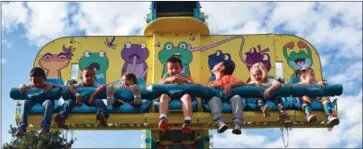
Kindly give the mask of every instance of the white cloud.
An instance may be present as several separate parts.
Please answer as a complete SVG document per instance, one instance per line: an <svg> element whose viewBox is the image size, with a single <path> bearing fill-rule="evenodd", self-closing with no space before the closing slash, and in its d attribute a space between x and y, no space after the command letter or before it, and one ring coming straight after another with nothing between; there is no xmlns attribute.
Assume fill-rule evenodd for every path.
<svg viewBox="0 0 363 149"><path fill-rule="evenodd" d="M8 61L6 59L2 58L1 61L2 63L6 63Z"/></svg>
<svg viewBox="0 0 363 149"><path fill-rule="evenodd" d="M14 2L10 2L3 5L3 21L4 29L11 31L11 29L17 28L20 24L25 30L25 38L29 39L29 43L41 47L45 45L48 42L57 38L71 34L75 31L69 24L70 23L67 17L69 13L69 9L67 7L68 3L64 2L30 2L24 3Z"/></svg>
<svg viewBox="0 0 363 149"><path fill-rule="evenodd" d="M2 44L6 46L5 47L9 49L10 48L12 47L12 43L10 41L6 40L2 40Z"/></svg>
<svg viewBox="0 0 363 149"><path fill-rule="evenodd" d="M347 91L352 92L350 91L356 90L362 87L361 85L362 81L362 60L358 61L357 61L343 68L342 72L328 77L328 82L330 82L332 84L343 84L344 90Z"/></svg>
<svg viewBox="0 0 363 149"><path fill-rule="evenodd" d="M27 8L26 10L25 3L23 2L10 2L8 3L2 3L2 29L4 29L4 31L12 31L13 29L17 29L17 28L20 24L24 24L27 23L29 10Z"/></svg>
<svg viewBox="0 0 363 149"><path fill-rule="evenodd" d="M69 22L67 18L69 11L67 7L67 3L63 2L46 2L48 3L40 2L27 2L28 6L32 13L29 18L30 22L25 25L27 30L26 36L30 41L35 41L36 45L40 47L45 45L48 42L57 38L70 34L75 30L69 26Z"/></svg>
<svg viewBox="0 0 363 149"><path fill-rule="evenodd" d="M240 34L247 30L251 28L257 32L250 32L255 34L260 32L256 29L256 25L258 28L260 24L257 20L262 20L265 14L273 7L267 3L259 3L255 2L251 3L243 2L201 2L202 7L201 11L205 12L208 17L207 22L210 29L212 33L231 33ZM243 29L236 32L232 32L236 28L238 29L242 24L246 24L243 27L247 29Z"/></svg>
<svg viewBox="0 0 363 149"><path fill-rule="evenodd" d="M101 2L103 3L95 2L80 2L79 12L71 19L76 23L78 28L85 31L87 35L129 35L133 33L137 29L142 29L146 24L146 15L149 11L150 2Z"/></svg>

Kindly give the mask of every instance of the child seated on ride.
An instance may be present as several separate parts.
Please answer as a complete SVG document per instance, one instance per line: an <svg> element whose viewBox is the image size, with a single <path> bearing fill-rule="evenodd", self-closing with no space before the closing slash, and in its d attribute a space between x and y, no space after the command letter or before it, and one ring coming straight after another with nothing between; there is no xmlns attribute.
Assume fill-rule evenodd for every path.
<svg viewBox="0 0 363 149"><path fill-rule="evenodd" d="M26 129L28 124L27 120L29 112L30 112L32 107L37 103L41 103L43 110L44 108L43 118L41 124L41 129L40 134L49 134L51 122L52 115L54 107L54 101L50 99L43 99L39 101L25 100L23 106L22 104L22 108L20 118L20 123L17 129L16 136L20 137L26 133ZM21 84L19 88L22 93L26 93L28 89L33 88L44 89L43 92L48 93L52 88L57 87L61 87L53 84L46 83L47 78L45 72L42 68L38 67L35 67L31 69L30 74L30 81L29 85Z"/></svg>
<svg viewBox="0 0 363 149"><path fill-rule="evenodd" d="M131 73L126 73L126 74L122 76L122 84L118 87L123 88L131 88L134 95L134 101L131 103L136 106L140 106L141 102L141 92L138 86L137 85L137 79L135 74ZM120 99L114 99L115 90L114 86L109 86L107 89L107 97L108 103L112 103L112 105L119 104L121 103L122 104L125 102Z"/></svg>
<svg viewBox="0 0 363 149"><path fill-rule="evenodd" d="M268 73L266 68L263 63L260 62L253 64L250 70L251 77L250 75L251 81L247 84L253 84L259 86L257 87L267 86L271 86L265 90L264 93L264 98L258 98L257 101L257 105L261 110L263 113L264 117L266 117L270 116L270 107L264 103L268 100L272 100L277 106L279 113L279 121L285 121L289 120L289 118L288 114L284 111L283 107L282 98L280 97L270 97L271 92L272 92L278 89L282 85L279 81L272 79L268 78Z"/></svg>
<svg viewBox="0 0 363 149"><path fill-rule="evenodd" d="M328 119L327 125L333 127L331 126L337 125L339 124L339 120L335 115L332 110L332 106L329 97L326 96L322 97L315 97L303 96L298 98L301 104L305 114L307 122L310 123L314 122L317 120L315 116L311 113L311 100L319 100L322 104L325 111L327 115ZM297 84L301 84L307 87L320 87L328 84L324 81L316 82L315 78L315 74L313 69L309 67L304 67L299 70L295 71L295 73L300 82Z"/></svg>
<svg viewBox="0 0 363 149"><path fill-rule="evenodd" d="M184 76L180 74L183 69L182 63L180 59L178 57L172 56L167 61L167 72L169 76L166 76L161 79L160 84L190 84L195 82L189 77L187 76ZM185 118L184 119L184 123L182 127L182 132L185 133L189 133L192 131L191 128L192 105L191 103L192 97L188 94L184 94L181 98L182 106L182 110ZM167 131L168 127L167 117L167 113L169 108L169 103L172 99L166 94L162 94L159 99L160 101L159 111L160 115L160 120L158 125L159 129L163 132Z"/></svg>
<svg viewBox="0 0 363 149"><path fill-rule="evenodd" d="M102 100L103 99L95 99L97 95L101 93L102 91L106 89L106 86L104 85L97 84L95 81L96 77L95 76L95 70L92 68L86 67L86 68L82 70L80 77L82 81L76 84L70 85L68 87L70 92L76 97L76 101L69 99L64 102L59 113L55 116L55 121L60 128L66 128L65 124L65 120L68 118L69 112L71 112L72 108L76 105L80 106L84 102L85 102L87 106L95 106L97 111L96 115L96 119L99 121L101 126L106 127L107 125L107 120L109 116L109 112L106 106ZM93 87L98 89L88 98L90 99L82 99L82 96L78 93L77 93L76 89L82 87Z"/></svg>
<svg viewBox="0 0 363 149"><path fill-rule="evenodd" d="M247 85L246 83L232 76L233 70L233 68L231 64L225 61L222 61L215 65L211 72L216 76L216 80L212 81L207 85L210 87L215 87L223 89L223 93L226 95L230 95L231 91L231 88L239 86L243 86ZM242 97L239 95L235 95L229 99L229 103L231 104L232 110L233 120L232 118L233 124L233 128L232 133L237 135L241 134L241 127L243 123L243 109L244 105L243 104ZM228 129L227 125L225 124L222 118L222 100L218 97L214 96L208 103L211 110L211 114L213 118L214 123L218 126L217 132L219 133L223 133L226 129Z"/></svg>

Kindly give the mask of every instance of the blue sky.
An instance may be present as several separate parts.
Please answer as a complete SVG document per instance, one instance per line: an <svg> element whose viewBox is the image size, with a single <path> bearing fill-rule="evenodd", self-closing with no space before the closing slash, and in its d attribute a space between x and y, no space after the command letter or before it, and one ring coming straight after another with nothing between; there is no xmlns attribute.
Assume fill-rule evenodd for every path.
<svg viewBox="0 0 363 149"><path fill-rule="evenodd" d="M202 2L202 9L208 16L207 22L213 34L260 34L265 33L294 34L307 40L316 48L322 61L323 77L331 83L339 83L344 85L344 93L339 98L339 108L341 124L330 132L325 129L293 129L290 133L290 147L362 147L362 35L362 2L356 2L268 2L253 3L241 2ZM32 67L34 58L40 48L48 42L52 40L63 36L80 35L140 35L145 24L145 18L149 10L150 3L140 2L118 2L106 3L84 2L79 3L71 2L31 2L27 3L19 2L11 2L2 4L2 93L2 142L9 142L11 137L7 133L10 124L15 125L15 102L9 98L10 87L16 87L22 83L27 83L29 79L27 73ZM73 147L80 148L120 147L129 148L136 148L140 147L142 131L75 131L75 135L78 139ZM279 129L255 129L253 130L243 130L243 135L237 137L231 134L230 130L223 134L216 134L215 130L211 131L214 136L212 140L214 147L273 147L278 148L283 147ZM93 140L99 140L104 143L93 143ZM123 144L123 140L129 141Z"/></svg>

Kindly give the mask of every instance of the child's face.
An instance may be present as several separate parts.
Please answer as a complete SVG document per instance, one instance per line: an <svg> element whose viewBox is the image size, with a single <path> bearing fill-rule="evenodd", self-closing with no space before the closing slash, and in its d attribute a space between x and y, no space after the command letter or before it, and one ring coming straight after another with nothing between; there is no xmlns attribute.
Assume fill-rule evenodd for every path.
<svg viewBox="0 0 363 149"><path fill-rule="evenodd" d="M315 81L315 76L314 72L310 72L308 73L307 73L301 76L301 80L302 82L311 83Z"/></svg>
<svg viewBox="0 0 363 149"><path fill-rule="evenodd" d="M32 84L36 87L41 87L43 84L44 86L45 80L43 77L39 76L34 76L36 77L30 77L30 80Z"/></svg>
<svg viewBox="0 0 363 149"><path fill-rule="evenodd" d="M262 71L258 69L254 69L252 72L253 77L258 81L262 81Z"/></svg>
<svg viewBox="0 0 363 149"><path fill-rule="evenodd" d="M82 75L81 78L82 76L82 80L85 84L89 85L92 85L94 83L95 79L95 72L87 69L86 69L82 71Z"/></svg>
<svg viewBox="0 0 363 149"><path fill-rule="evenodd" d="M180 74L183 68L179 63L174 63L168 62L167 65L167 72L172 76Z"/></svg>
<svg viewBox="0 0 363 149"><path fill-rule="evenodd" d="M211 71L212 73L221 72L223 71L224 67L223 66L223 62L219 62L221 63L216 64Z"/></svg>
<svg viewBox="0 0 363 149"><path fill-rule="evenodd" d="M133 85L136 83L131 79L127 79L126 75L125 77L124 75L122 78L122 83L127 86Z"/></svg>

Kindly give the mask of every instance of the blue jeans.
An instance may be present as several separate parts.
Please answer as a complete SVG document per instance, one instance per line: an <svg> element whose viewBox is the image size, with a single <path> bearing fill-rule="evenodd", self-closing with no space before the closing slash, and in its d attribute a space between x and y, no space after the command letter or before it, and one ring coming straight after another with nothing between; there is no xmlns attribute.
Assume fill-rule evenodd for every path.
<svg viewBox="0 0 363 149"><path fill-rule="evenodd" d="M51 124L51 120L54 107L54 101L48 99L42 102L34 102L30 100L25 100L24 104L22 105L22 109L21 111L19 128L25 130L26 130L28 123L27 118L28 120L28 115L31 110L31 109L36 103L40 103L42 105L43 111L43 118L41 122L41 127L42 129L49 130Z"/></svg>
<svg viewBox="0 0 363 149"><path fill-rule="evenodd" d="M59 113L59 115L63 118L68 118L69 114L72 110L72 109L75 105L75 100L69 99L64 102ZM93 102L96 107L96 111L102 113L107 119L109 116L109 112L106 106L102 100L103 99L95 99L94 102ZM83 103L85 103L89 106L93 106L92 105L88 105L88 101L84 100Z"/></svg>
<svg viewBox="0 0 363 149"><path fill-rule="evenodd" d="M229 99L229 102L231 106L232 110L232 114L233 118L232 121L234 125L239 125L240 127L243 123L243 115L244 103L242 97L238 95L235 95ZM208 102L209 105L212 117L215 124L220 124L218 123L223 122L222 117L222 100L219 98L215 96Z"/></svg>

